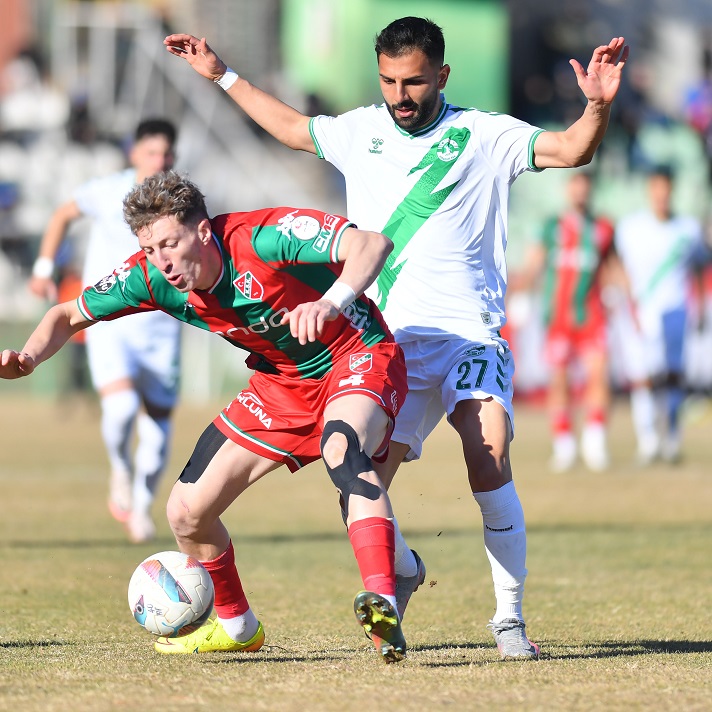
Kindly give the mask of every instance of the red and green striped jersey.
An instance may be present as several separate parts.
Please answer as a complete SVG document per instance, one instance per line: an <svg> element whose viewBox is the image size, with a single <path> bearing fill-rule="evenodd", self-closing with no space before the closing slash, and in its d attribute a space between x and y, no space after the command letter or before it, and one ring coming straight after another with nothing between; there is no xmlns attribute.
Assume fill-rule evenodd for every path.
<svg viewBox="0 0 712 712"><path fill-rule="evenodd" d="M592 320L603 319L604 313L600 295L599 272L603 262L613 248L614 228L608 220L571 212L551 219L544 226L542 241L546 254L544 285L544 316L546 324L557 324L563 326L579 326Z"/></svg>
<svg viewBox="0 0 712 712"><path fill-rule="evenodd" d="M283 315L301 303L319 300L340 274L343 266L337 262L338 248L344 230L352 224L344 218L314 210L281 207L220 215L211 220L214 239L222 255L222 273L212 289L181 293L167 282L160 271L149 263L144 252L136 253L110 275L84 290L77 302L81 311L90 320L108 320L145 310L161 310L181 321L214 333L260 358L248 359L260 370L276 371L286 376L298 378L320 378L329 371L334 360L358 348L366 348L384 339L393 340L379 311L367 297L361 296L335 320L326 324L321 339L302 346L290 333L289 326L280 324Z"/></svg>

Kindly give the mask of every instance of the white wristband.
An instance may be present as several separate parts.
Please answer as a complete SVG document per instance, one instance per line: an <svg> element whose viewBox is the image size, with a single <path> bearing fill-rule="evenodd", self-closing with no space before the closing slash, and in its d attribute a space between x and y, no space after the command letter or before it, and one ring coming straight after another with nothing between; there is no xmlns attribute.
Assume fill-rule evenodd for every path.
<svg viewBox="0 0 712 712"><path fill-rule="evenodd" d="M217 83L223 90L227 91L235 82L238 78L239 75L233 70L227 66L225 73L220 77L213 82Z"/></svg>
<svg viewBox="0 0 712 712"><path fill-rule="evenodd" d="M51 257L41 256L35 260L32 271L32 276L37 278L46 279L52 276L54 269L54 261Z"/></svg>
<svg viewBox="0 0 712 712"><path fill-rule="evenodd" d="M322 298L328 300L334 304L340 312L341 312L356 299L356 294L346 283L337 281L332 284L332 285L324 294Z"/></svg>

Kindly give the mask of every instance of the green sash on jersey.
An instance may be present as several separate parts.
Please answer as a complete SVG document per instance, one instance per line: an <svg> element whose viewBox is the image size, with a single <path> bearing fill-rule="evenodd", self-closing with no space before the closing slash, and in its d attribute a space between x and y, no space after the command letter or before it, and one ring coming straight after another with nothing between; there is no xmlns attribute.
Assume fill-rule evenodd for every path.
<svg viewBox="0 0 712 712"><path fill-rule="evenodd" d="M459 180L435 192L435 190L463 153L471 134L469 128L449 128L437 142L433 144L418 165L410 170L409 175L417 171L427 168L405 198L397 207L381 231L394 242L394 247L377 279L378 293L378 308L384 309L391 289L407 260L396 265L396 261L407 244L417 231L440 207L445 200L458 184ZM454 155L451 149L455 145L459 151Z"/></svg>

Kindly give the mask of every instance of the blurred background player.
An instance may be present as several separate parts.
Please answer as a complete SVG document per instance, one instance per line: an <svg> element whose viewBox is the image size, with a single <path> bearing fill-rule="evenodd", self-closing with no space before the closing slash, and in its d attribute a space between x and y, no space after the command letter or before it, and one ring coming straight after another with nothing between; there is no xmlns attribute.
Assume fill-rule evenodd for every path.
<svg viewBox="0 0 712 712"><path fill-rule="evenodd" d="M592 180L588 173L573 173L567 184L567 209L562 215L550 218L544 225L540 239L530 252L521 286L528 289L535 280L543 279L543 319L546 330L546 356L550 367L548 395L553 440L552 469L558 472L566 471L574 465L577 457L577 447L573 423L572 369L580 365L583 372L583 387L582 400L584 419L581 437L581 455L586 466L595 471L606 469L609 461L606 437L606 419L609 402L606 309L602 300L602 278L606 264L615 259L613 245L614 227L607 219L593 215L590 208Z"/></svg>
<svg viewBox="0 0 712 712"><path fill-rule="evenodd" d="M631 409L637 440L637 454L640 464L648 464L660 456L671 463L679 460L681 448L680 413L684 398L683 381L683 359L691 275L695 265L707 258L699 221L692 217L675 215L672 210L673 180L671 170L665 165L651 170L647 183L649 208L623 218L616 227L615 244L627 277L631 299L630 327L621 341L624 366L631 388ZM659 396L656 403L653 388Z"/></svg>
<svg viewBox="0 0 712 712"><path fill-rule="evenodd" d="M161 312L135 314L131 319L100 323L86 335L87 355L92 382L100 397L102 413L101 430L110 463L109 509L113 517L126 525L130 540L136 543L152 540L156 533L150 510L167 458L171 426L170 418L177 399L179 374L180 324ZM174 162L175 128L170 122L160 119L146 119L137 126L129 156L131 167L117 173L89 181L75 190L73 199L58 207L52 216L44 233L30 283L31 290L39 296L56 301L57 289L52 279L55 257L71 223L82 216L91 218L91 229L82 276L83 285L94 284L118 267L137 249L137 241L123 219L123 200L132 188L148 177L171 168ZM135 428L137 438L136 450L132 457L132 440Z"/></svg>

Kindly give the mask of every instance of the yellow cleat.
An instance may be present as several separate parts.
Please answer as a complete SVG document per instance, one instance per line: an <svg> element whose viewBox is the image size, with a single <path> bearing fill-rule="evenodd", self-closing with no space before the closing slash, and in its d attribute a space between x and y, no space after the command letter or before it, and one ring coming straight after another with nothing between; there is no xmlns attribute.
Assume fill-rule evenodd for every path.
<svg viewBox="0 0 712 712"><path fill-rule="evenodd" d="M388 600L379 594L367 591L362 591L356 595L354 602L354 610L357 620L363 627L366 634L373 642L377 651L386 663L398 662L406 658L406 642L401 627L397 611Z"/></svg>
<svg viewBox="0 0 712 712"><path fill-rule="evenodd" d="M176 638L159 637L153 646L157 652L164 654L189 654L225 651L238 651L253 652L258 650L263 646L265 638L263 626L259 623L258 630L252 638L245 642L238 642L229 637L217 618L209 621L195 632L188 635Z"/></svg>

